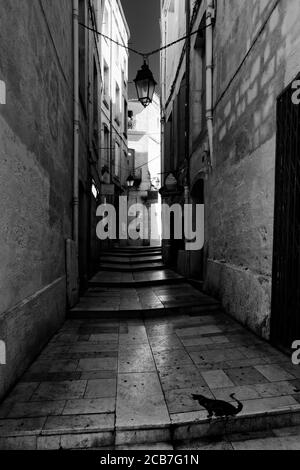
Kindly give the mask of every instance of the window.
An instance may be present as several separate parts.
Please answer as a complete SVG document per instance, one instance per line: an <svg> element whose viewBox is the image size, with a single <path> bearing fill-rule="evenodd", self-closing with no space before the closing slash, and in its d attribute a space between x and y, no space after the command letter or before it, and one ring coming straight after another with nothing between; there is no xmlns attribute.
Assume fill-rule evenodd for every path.
<svg viewBox="0 0 300 470"><path fill-rule="evenodd" d="M196 68L195 79L195 90L199 97L193 101L198 101L198 107L200 104L200 118L199 127L202 131L206 125L206 48L205 33L203 29L205 25L205 18L203 18L200 25L200 30L197 36L195 44L195 64Z"/></svg>
<svg viewBox="0 0 300 470"><path fill-rule="evenodd" d="M171 114L166 124L165 133L165 161L166 169L169 170L173 170L174 166L174 151L173 130L173 118L172 114Z"/></svg>
<svg viewBox="0 0 300 470"><path fill-rule="evenodd" d="M103 147L104 165L110 166L109 165L109 161L110 139L110 135L108 127L105 125L104 124L103 133Z"/></svg>
<svg viewBox="0 0 300 470"><path fill-rule="evenodd" d="M94 180L93 179L92 184L91 190L94 197L96 200L98 197L98 191Z"/></svg>
<svg viewBox="0 0 300 470"><path fill-rule="evenodd" d="M116 82L115 91L115 119L118 124L120 124L120 88L118 84Z"/></svg>
<svg viewBox="0 0 300 470"><path fill-rule="evenodd" d="M122 183L125 184L126 184L126 182L127 178L130 173L130 167L129 162L130 164L127 153L124 149L123 154L123 159L124 165L121 165L122 179L123 180Z"/></svg>
<svg viewBox="0 0 300 470"><path fill-rule="evenodd" d="M115 154L114 169L114 173L117 178L121 177L120 176L120 147L118 143L116 141L115 146Z"/></svg>
<svg viewBox="0 0 300 470"><path fill-rule="evenodd" d="M119 41L117 36L115 36L114 41L116 41L112 44L114 44L114 56L116 64L119 65L119 56L120 50L118 49L120 49L118 44L117 43L121 42Z"/></svg>
<svg viewBox="0 0 300 470"><path fill-rule="evenodd" d="M125 88L127 87L128 73L128 68L127 57L124 57L123 62L123 79Z"/></svg>
<svg viewBox="0 0 300 470"><path fill-rule="evenodd" d="M98 155L99 151L99 135L98 106L99 106L98 99L98 75L97 66L95 60L94 61L94 68L93 89L93 141L94 147L96 151L96 155Z"/></svg>
<svg viewBox="0 0 300 470"><path fill-rule="evenodd" d="M86 73L87 69L86 64L86 28L79 28L79 89L81 101L84 106L86 106L86 86L87 80ZM86 24L86 4L85 0L79 0L79 22L85 24Z"/></svg>
<svg viewBox="0 0 300 470"><path fill-rule="evenodd" d="M123 132L127 137L128 123L128 105L126 100L124 97L123 104Z"/></svg>
<svg viewBox="0 0 300 470"><path fill-rule="evenodd" d="M125 78L125 73L123 69L122 70L122 83L125 90L126 90L127 86L127 82Z"/></svg>
<svg viewBox="0 0 300 470"><path fill-rule="evenodd" d="M107 7L105 7L103 21L103 33L104 35L109 37L110 33L109 15L109 13Z"/></svg>
<svg viewBox="0 0 300 470"><path fill-rule="evenodd" d="M178 32L179 18L175 16L175 0L171 0L170 3L169 7L166 13L167 13L166 32L167 38L167 42L170 42L178 38Z"/></svg>
<svg viewBox="0 0 300 470"><path fill-rule="evenodd" d="M182 80L177 100L177 130L176 128L177 135L178 163L182 163L185 158L185 144L186 140L185 131L186 133L185 124L186 100L186 80L185 75Z"/></svg>
<svg viewBox="0 0 300 470"><path fill-rule="evenodd" d="M110 80L110 76L109 67L105 60L104 61L104 71L103 75L104 83L104 99L107 104L109 103L109 95L110 95L109 91L110 85L109 87Z"/></svg>
<svg viewBox="0 0 300 470"><path fill-rule="evenodd" d="M98 29L97 18L96 11L96 7L95 2L90 2L89 8L92 22L95 27L95 29ZM99 36L97 36L97 41L99 40Z"/></svg>
<svg viewBox="0 0 300 470"><path fill-rule="evenodd" d="M133 149L129 149L128 152L128 163L130 171L131 172L135 171L134 170L135 162L135 150Z"/></svg>
<svg viewBox="0 0 300 470"><path fill-rule="evenodd" d="M135 128L134 121L134 117L133 112L134 111L130 110L128 112L128 123L127 128L131 130L133 130Z"/></svg>

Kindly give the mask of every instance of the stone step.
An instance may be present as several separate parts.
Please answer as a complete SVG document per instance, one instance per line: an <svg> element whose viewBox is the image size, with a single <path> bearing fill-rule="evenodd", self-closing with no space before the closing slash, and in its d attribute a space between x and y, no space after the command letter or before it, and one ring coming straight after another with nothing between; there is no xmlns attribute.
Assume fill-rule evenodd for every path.
<svg viewBox="0 0 300 470"><path fill-rule="evenodd" d="M96 288L82 298L79 304L70 311L68 315L69 318L86 319L127 318L141 318L158 317L162 316L166 317L171 316L184 315L188 313L191 317L204 315L221 313L222 309L220 304L216 301L206 296L200 298L189 302L179 301L161 303L158 299L152 305L151 302L143 301L142 293L139 299L132 294L128 294L128 300L126 307L121 300L119 302L109 301L106 297L102 298L101 287L98 292ZM178 288L181 289L182 287L179 283Z"/></svg>
<svg viewBox="0 0 300 470"><path fill-rule="evenodd" d="M138 273L130 272L111 272L109 276L106 271L100 271L90 280L89 285L90 288L96 287L111 288L129 288L146 287L150 288L156 286L171 285L184 282L186 278L168 269L159 270L150 272L136 272Z"/></svg>
<svg viewBox="0 0 300 470"><path fill-rule="evenodd" d="M191 316L217 312L221 310L221 306L219 302L193 288L179 275L167 270L131 273L109 272L100 272L90 283L90 287L75 308L71 309L70 316L86 318L88 316L102 318L113 315L119 317L133 316L164 315L190 314Z"/></svg>
<svg viewBox="0 0 300 470"><path fill-rule="evenodd" d="M129 253L119 252L113 251L115 252L104 252L101 254L101 258L128 258L144 258L161 257L161 252L157 252L137 253Z"/></svg>
<svg viewBox="0 0 300 470"><path fill-rule="evenodd" d="M246 433L251 433L259 431L266 431L272 428L284 428L300 425L300 405L295 405L293 409L285 409L244 414L228 418L219 418L208 419L203 412L181 413L178 415L171 416L171 422L166 422L156 426L148 427L142 425L134 426L118 425L118 420L116 427L116 446L132 445L141 445L149 442L154 443L162 442L175 444L186 441L204 440L211 438L220 438L235 434Z"/></svg>
<svg viewBox="0 0 300 470"><path fill-rule="evenodd" d="M172 285L179 284L186 280L184 277L180 277L176 278L170 278L147 280L148 279L142 280L116 281L105 280L99 281L93 280L88 283L90 288L96 287L113 288L130 288L149 287L149 288L157 286Z"/></svg>
<svg viewBox="0 0 300 470"><path fill-rule="evenodd" d="M119 319L139 319L152 317L154 318L159 317L163 317L168 316L168 310L164 308L148 309L129 309L107 310L87 309L75 307L68 313L67 317L70 319L92 319L96 320ZM173 315L175 311L171 310L169 315Z"/></svg>
<svg viewBox="0 0 300 470"><path fill-rule="evenodd" d="M161 253L162 251L162 249L158 248L154 248L152 249L141 249L137 250L131 249L122 249L106 250L103 252L110 253L125 253L123 254L130 253L136 254L151 253Z"/></svg>
<svg viewBox="0 0 300 470"><path fill-rule="evenodd" d="M157 256L153 257L141 257L137 258L123 257L101 257L100 259L100 263L120 264L129 265L133 265L149 263L154 263L161 264L162 262L162 257L160 256Z"/></svg>
<svg viewBox="0 0 300 470"><path fill-rule="evenodd" d="M192 279L188 279L189 284L193 286L193 287L199 291L203 291L203 288L204 282L199 280Z"/></svg>
<svg viewBox="0 0 300 470"><path fill-rule="evenodd" d="M103 271L114 272L136 272L151 271L167 269L164 265L165 264L161 263L157 262L157 263L146 264L126 265L127 264L102 263L99 268Z"/></svg>
<svg viewBox="0 0 300 470"><path fill-rule="evenodd" d="M162 248L157 246L149 247L150 246L146 247L144 246L142 247L116 247L112 249L106 250L107 251L121 251L125 252L129 251L133 252L150 251L161 251L162 249Z"/></svg>
<svg viewBox="0 0 300 470"><path fill-rule="evenodd" d="M188 308L183 306L175 308L167 307L162 307L146 309L137 308L135 309L119 309L113 310L109 309L105 310L91 309L93 308L88 309L76 307L69 311L67 316L71 319L107 319L111 318L116 319L122 319L126 318L131 319L141 318L139 319L147 318L170 317L168 316L184 315L188 311L191 316L205 316L209 313L217 314L222 312L219 305L213 307L201 307L194 305L196 306L188 306Z"/></svg>
<svg viewBox="0 0 300 470"><path fill-rule="evenodd" d="M117 446L115 446L114 450L119 451L125 450L128 451L132 452L139 451L159 451L157 452L166 451L171 451L171 453L174 449L173 445L169 442L155 442L155 443L133 444L134 445L128 444Z"/></svg>
<svg viewBox="0 0 300 470"><path fill-rule="evenodd" d="M300 405L290 409L281 409L240 415L226 419L205 419L203 412L184 413L177 415L171 416L171 420L164 414L156 417L157 424L149 425L142 422L129 425L117 421L114 425L114 415L98 415L54 416L46 418L25 418L17 420L7 419L1 421L1 431L0 442L1 450L53 450L62 449L127 450L133 449L158 450L171 449L171 447L179 448L185 442L197 441L200 448L203 441L203 447L210 440L226 438L231 442L231 435L235 441L238 434L249 437L255 433L274 430L276 436L299 436L300 414ZM163 443L163 448L157 447Z"/></svg>
<svg viewBox="0 0 300 470"><path fill-rule="evenodd" d="M263 451L294 450L299 450L300 446L300 426L291 426L283 428L274 428L261 431L261 430L248 433L229 434L225 436L200 439L175 443L173 449L176 451L190 450L205 451L225 451L229 450L242 451L247 450ZM138 444L134 446L121 446L121 449L137 450L144 445Z"/></svg>
<svg viewBox="0 0 300 470"><path fill-rule="evenodd" d="M73 416L69 415L16 419L10 419L0 420L0 446L1 450L19 449L26 450L44 450L67 449L83 449L108 446L113 446L115 441L114 430L114 414L94 414L92 415L81 415Z"/></svg>

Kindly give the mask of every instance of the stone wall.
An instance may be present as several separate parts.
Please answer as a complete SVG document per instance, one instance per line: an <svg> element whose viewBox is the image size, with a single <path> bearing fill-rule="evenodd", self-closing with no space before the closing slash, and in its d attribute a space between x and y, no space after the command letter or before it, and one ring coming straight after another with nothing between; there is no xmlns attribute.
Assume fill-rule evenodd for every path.
<svg viewBox="0 0 300 470"><path fill-rule="evenodd" d="M263 337L268 338L270 329L272 265L276 136L276 98L296 76L300 67L300 3L296 0L285 0L278 2L267 0L234 1L220 0L217 4L217 17L214 44L214 87L215 119L214 154L215 166L213 174L205 184L206 222L206 253L208 261L206 268L206 290L221 299L226 310Z"/></svg>
<svg viewBox="0 0 300 470"><path fill-rule="evenodd" d="M7 92L6 105L0 105L0 211L1 215L0 234L1 257L0 268L0 339L6 341L7 355L7 364L0 367L0 399L5 394L61 324L65 315L66 282L65 277L65 239L71 237L73 148L72 141L72 118L73 114L72 91L72 2L65 0L49 2L42 0L7 0L0 5L0 38L1 44L0 67L0 79L6 83Z"/></svg>

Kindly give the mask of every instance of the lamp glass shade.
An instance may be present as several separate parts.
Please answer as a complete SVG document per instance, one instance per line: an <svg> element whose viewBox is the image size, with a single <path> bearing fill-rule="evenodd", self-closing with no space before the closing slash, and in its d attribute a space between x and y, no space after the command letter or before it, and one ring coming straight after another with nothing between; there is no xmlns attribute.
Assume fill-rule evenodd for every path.
<svg viewBox="0 0 300 470"><path fill-rule="evenodd" d="M167 177L165 181L165 185L167 189L167 190L171 191L176 189L177 187L177 181L175 177L171 172Z"/></svg>
<svg viewBox="0 0 300 470"><path fill-rule="evenodd" d="M138 99L145 108L152 103L154 92L155 92L156 82L154 79L153 75L146 62L145 61L142 67L138 72L135 80L134 80L136 87Z"/></svg>
<svg viewBox="0 0 300 470"><path fill-rule="evenodd" d="M134 179L132 175L130 175L127 179L127 186L130 188L134 186Z"/></svg>

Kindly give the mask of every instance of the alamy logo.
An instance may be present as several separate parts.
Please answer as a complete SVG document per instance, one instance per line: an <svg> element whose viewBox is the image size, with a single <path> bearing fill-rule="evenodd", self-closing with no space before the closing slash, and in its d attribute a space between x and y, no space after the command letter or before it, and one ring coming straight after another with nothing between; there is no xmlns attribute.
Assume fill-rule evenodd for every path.
<svg viewBox="0 0 300 470"><path fill-rule="evenodd" d="M123 196L119 198L119 205L118 212L112 204L103 204L98 207L96 215L101 218L96 229L97 237L101 240L129 240L127 239L136 240L159 239L157 220L155 216L156 210L154 204L148 209L144 204L134 204L128 207L128 198ZM186 240L186 249L189 251L201 250L204 245L204 205L184 204L183 208L180 204L171 205L162 204L161 208L162 218L162 240ZM118 227L117 224L117 216L118 218Z"/></svg>
<svg viewBox="0 0 300 470"><path fill-rule="evenodd" d="M293 365L300 365L300 340L296 340L298 341L294 341L294 343L292 345L292 349L295 350L295 351L292 356L292 361Z"/></svg>
<svg viewBox="0 0 300 470"><path fill-rule="evenodd" d="M5 105L6 103L6 85L4 81L0 80L0 103L1 105Z"/></svg>
<svg viewBox="0 0 300 470"><path fill-rule="evenodd" d="M300 80L295 80L292 84L292 89L295 90L292 94L292 103L295 105L299 105L300 103Z"/></svg>
<svg viewBox="0 0 300 470"><path fill-rule="evenodd" d="M6 365L6 346L4 341L0 341L0 365Z"/></svg>

